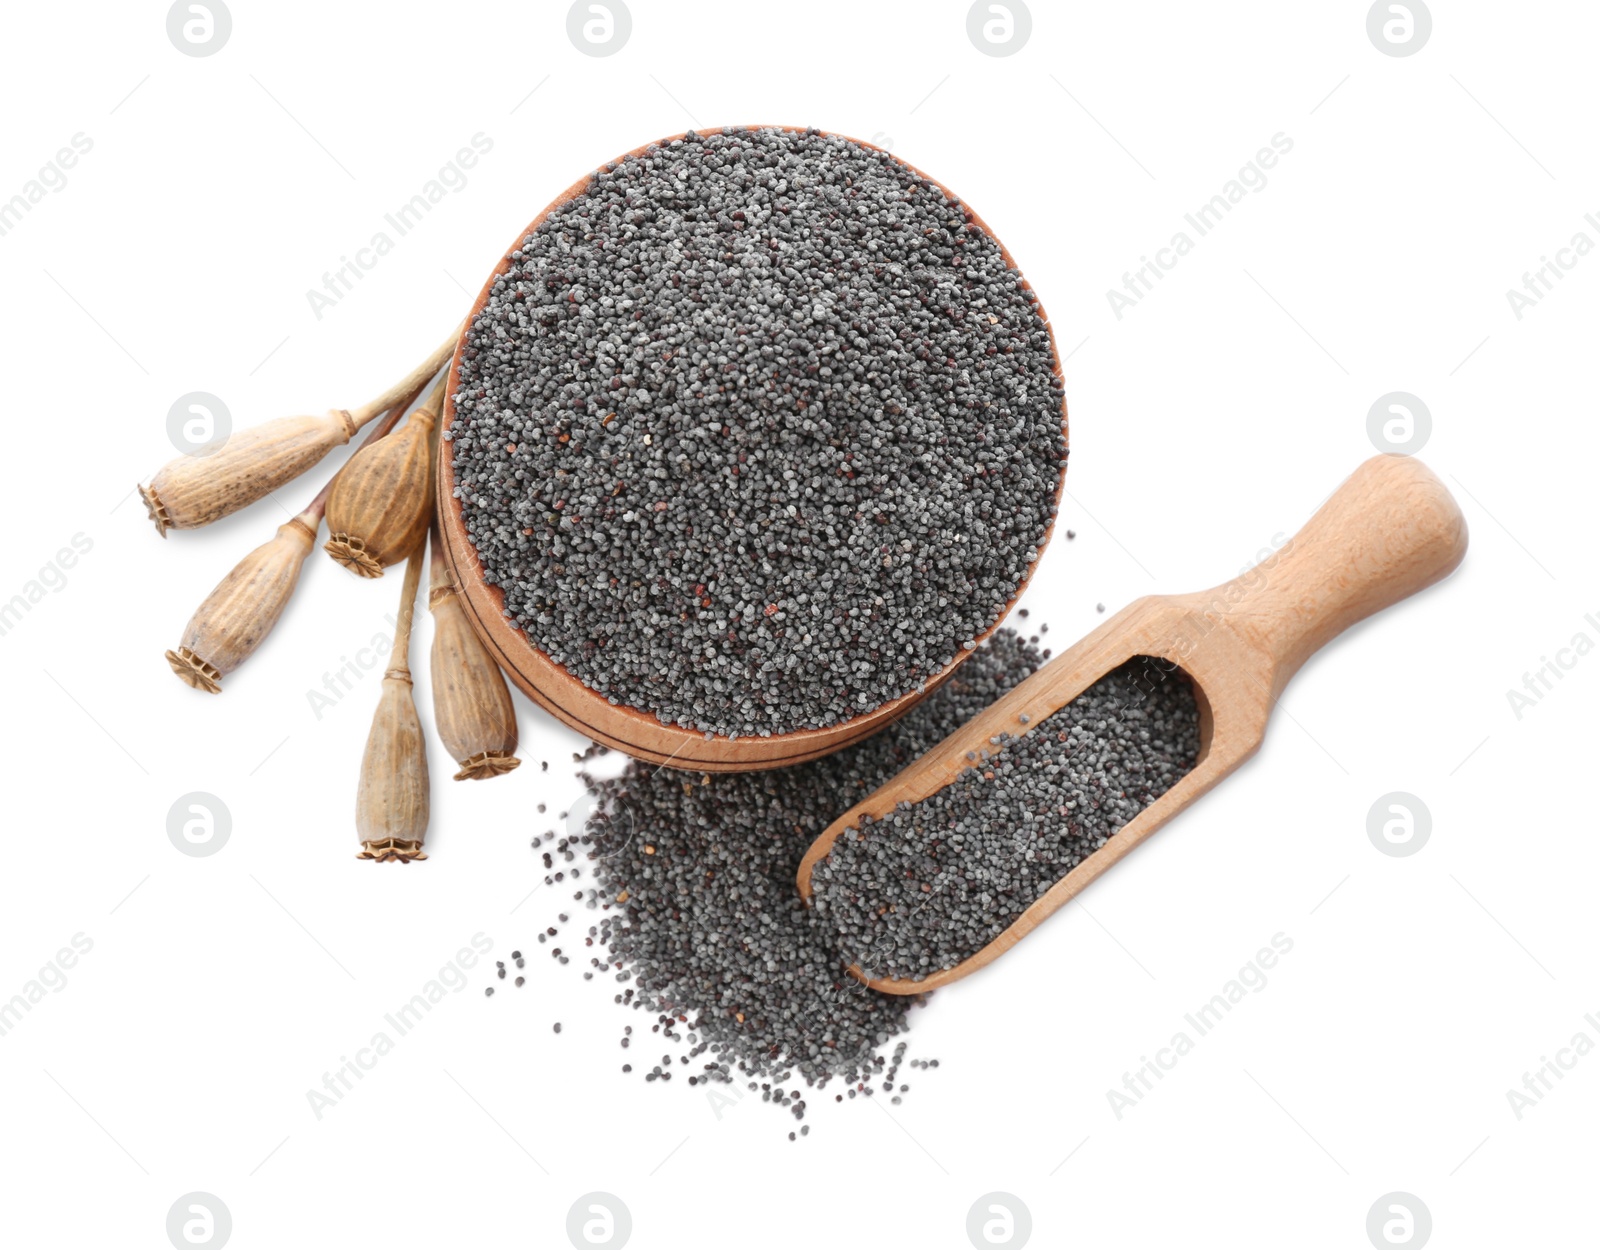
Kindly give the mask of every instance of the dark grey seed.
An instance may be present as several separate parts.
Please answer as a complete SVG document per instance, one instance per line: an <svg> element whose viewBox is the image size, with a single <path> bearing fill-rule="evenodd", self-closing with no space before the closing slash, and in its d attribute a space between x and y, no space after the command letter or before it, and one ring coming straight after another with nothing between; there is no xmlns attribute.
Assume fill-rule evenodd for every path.
<svg viewBox="0 0 1600 1250"><path fill-rule="evenodd" d="M828 856L813 868L814 912L834 929L846 959L878 977L918 980L958 964L995 940L1018 916L1193 767L1199 749L1199 715L1191 682L1167 661L1136 656L1018 738L1004 733L990 740L995 749L930 798L897 809L840 836Z"/></svg>
<svg viewBox="0 0 1600 1250"><path fill-rule="evenodd" d="M960 673L883 733L823 760L771 772L709 775L632 764L613 780L585 779L596 797L584 831L604 908L590 938L606 956L589 961L636 985L614 999L654 1013L651 1032L676 1041L688 1030L692 1054L710 1048L722 1057L721 1080L735 1071L767 1080L767 1098L803 1115L802 1086L780 1087L792 1077L812 1086L837 1077L852 1085L890 1066L879 1050L906 1030L912 1000L874 994L847 975L831 924L800 903L793 878L804 849L833 818L1036 670L1039 657L1009 630L1000 630ZM628 1024L619 1043L626 1048L634 1026ZM894 1064L904 1055L896 1042Z"/></svg>
<svg viewBox="0 0 1600 1250"><path fill-rule="evenodd" d="M1032 292L967 210L893 157L818 132L731 129L661 145L602 170L519 243L465 335L449 448L466 529L510 624L600 695L707 734L764 735L840 723L916 688L977 645L1033 566L1052 519L1066 452L1054 348Z"/></svg>

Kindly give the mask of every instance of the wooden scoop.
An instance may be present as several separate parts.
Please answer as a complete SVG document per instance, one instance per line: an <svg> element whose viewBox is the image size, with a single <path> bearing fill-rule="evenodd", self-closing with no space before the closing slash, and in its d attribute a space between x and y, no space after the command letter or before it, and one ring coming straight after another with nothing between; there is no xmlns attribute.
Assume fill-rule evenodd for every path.
<svg viewBox="0 0 1600 1250"><path fill-rule="evenodd" d="M798 869L799 892L810 902L812 869L842 832L936 793L972 765L966 753L991 754L994 735L1026 735L1111 670L1136 656L1156 657L1178 666L1191 679L1200 713L1200 751L1195 768L1041 896L992 942L954 967L920 980L879 979L857 965L849 971L872 989L895 994L921 994L967 976L1008 950L1092 881L1251 756L1262 741L1270 711L1289 680L1316 650L1355 623L1449 575L1464 558L1468 534L1461 510L1440 480L1417 459L1383 454L1362 464L1292 539L1261 565L1208 592L1136 600L831 824L809 849Z"/></svg>

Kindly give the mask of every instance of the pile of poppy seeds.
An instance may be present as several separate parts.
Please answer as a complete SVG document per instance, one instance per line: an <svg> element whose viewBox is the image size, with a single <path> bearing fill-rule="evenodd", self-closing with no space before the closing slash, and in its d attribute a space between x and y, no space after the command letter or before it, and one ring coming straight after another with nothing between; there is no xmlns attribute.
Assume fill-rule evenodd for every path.
<svg viewBox="0 0 1600 1250"><path fill-rule="evenodd" d="M903 803L882 818L842 832L812 873L814 911L833 934L834 947L874 979L919 980L955 966L990 943L1052 886L1193 768L1199 751L1199 715L1191 683L1182 673L1159 659L1136 657L1097 681L1076 699L1019 735L992 737L988 753L969 752L970 766L950 785L918 803Z"/></svg>
<svg viewBox="0 0 1600 1250"><path fill-rule="evenodd" d="M1062 393L1048 329L1030 289L965 207L890 155L814 131L732 129L660 143L603 168L519 242L464 337L450 438L456 497L487 582L503 590L505 619L584 684L612 701L710 735L768 735L834 725L922 687L999 620L1038 556L1052 522L1066 454Z"/></svg>
<svg viewBox="0 0 1600 1250"><path fill-rule="evenodd" d="M896 1083L901 1067L936 1067L937 1060L905 1060L906 1042L889 1043L906 1029L908 1010L921 999L880 995L850 976L831 922L799 898L795 877L804 851L830 822L1035 671L1046 657L1010 630L1001 629L929 697L877 736L818 760L774 771L718 774L683 772L632 761L616 779L586 779L590 794L568 819L569 832L534 839L552 886L589 881L570 896L575 904L604 914L579 937L562 937L565 913L536 938L561 965L584 955L585 979L601 978L620 985L614 1000L654 1016L649 1036L628 1025L620 1039L622 1070L645 1079L726 1086L739 1081L799 1119L806 1113L806 1088L840 1082L839 1101L879 1091L898 1103L907 1086ZM674 1050L649 1053L665 1042Z"/></svg>

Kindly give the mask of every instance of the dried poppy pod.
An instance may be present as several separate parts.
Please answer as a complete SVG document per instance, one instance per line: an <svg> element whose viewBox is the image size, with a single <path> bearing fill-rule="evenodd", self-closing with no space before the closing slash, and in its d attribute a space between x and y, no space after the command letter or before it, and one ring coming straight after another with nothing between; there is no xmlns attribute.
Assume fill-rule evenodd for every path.
<svg viewBox="0 0 1600 1250"><path fill-rule="evenodd" d="M312 468L336 447L347 443L360 426L351 412L339 409L320 417L308 416L280 418L240 431L218 445L171 461L154 475L149 484L138 488L153 522L164 538L168 528L185 529L204 526L245 507Z"/></svg>
<svg viewBox="0 0 1600 1250"><path fill-rule="evenodd" d="M381 577L385 568L405 558L423 539L433 512L433 452L446 381L442 378L429 398L394 435L352 457L334 485L327 510L330 538L323 546L333 559L364 578Z"/></svg>
<svg viewBox="0 0 1600 1250"><path fill-rule="evenodd" d="M454 780L491 778L518 768L518 729L515 711L504 676L471 627L449 576L436 529L432 538L430 605L435 624L430 666L434 716L439 737L461 767Z"/></svg>
<svg viewBox="0 0 1600 1250"><path fill-rule="evenodd" d="M205 599L184 629L180 647L164 654L175 675L192 687L210 693L220 693L222 679L249 658L277 623L297 584L302 567L314 543L323 513L321 500L279 527L275 537L246 556Z"/></svg>
<svg viewBox="0 0 1600 1250"><path fill-rule="evenodd" d="M324 487L303 512L279 528L276 538L251 552L207 597L184 630L182 645L165 656L173 671L190 686L212 693L220 692L221 679L249 658L276 624L293 592L324 515L330 487ZM364 445L387 435L416 397L414 393L403 398L368 432Z"/></svg>
<svg viewBox="0 0 1600 1250"><path fill-rule="evenodd" d="M249 505L308 471L375 417L392 407L400 397L414 393L450 358L460 333L460 327L421 364L372 402L355 409L334 409L325 415L279 418L235 433L218 444L170 461L139 489L152 521L163 538L169 529L188 529L207 525Z"/></svg>
<svg viewBox="0 0 1600 1250"><path fill-rule="evenodd" d="M412 554L403 579L401 607L389 664L365 749L358 788L356 822L362 846L357 858L379 861L427 859L422 847L429 821L429 781L423 732L415 706L409 662L409 646L414 610L424 552L419 544Z"/></svg>

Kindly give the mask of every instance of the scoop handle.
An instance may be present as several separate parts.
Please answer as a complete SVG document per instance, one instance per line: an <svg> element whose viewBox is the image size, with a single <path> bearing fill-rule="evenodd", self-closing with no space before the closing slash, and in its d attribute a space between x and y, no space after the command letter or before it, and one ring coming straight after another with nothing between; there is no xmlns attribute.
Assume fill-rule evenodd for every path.
<svg viewBox="0 0 1600 1250"><path fill-rule="evenodd" d="M1363 462L1275 556L1215 590L1188 597L1192 605L1220 618L1266 653L1274 673L1274 696L1313 653L1348 627L1442 579L1461 563L1467 547L1467 525L1458 504L1437 476L1414 457L1386 453Z"/></svg>

